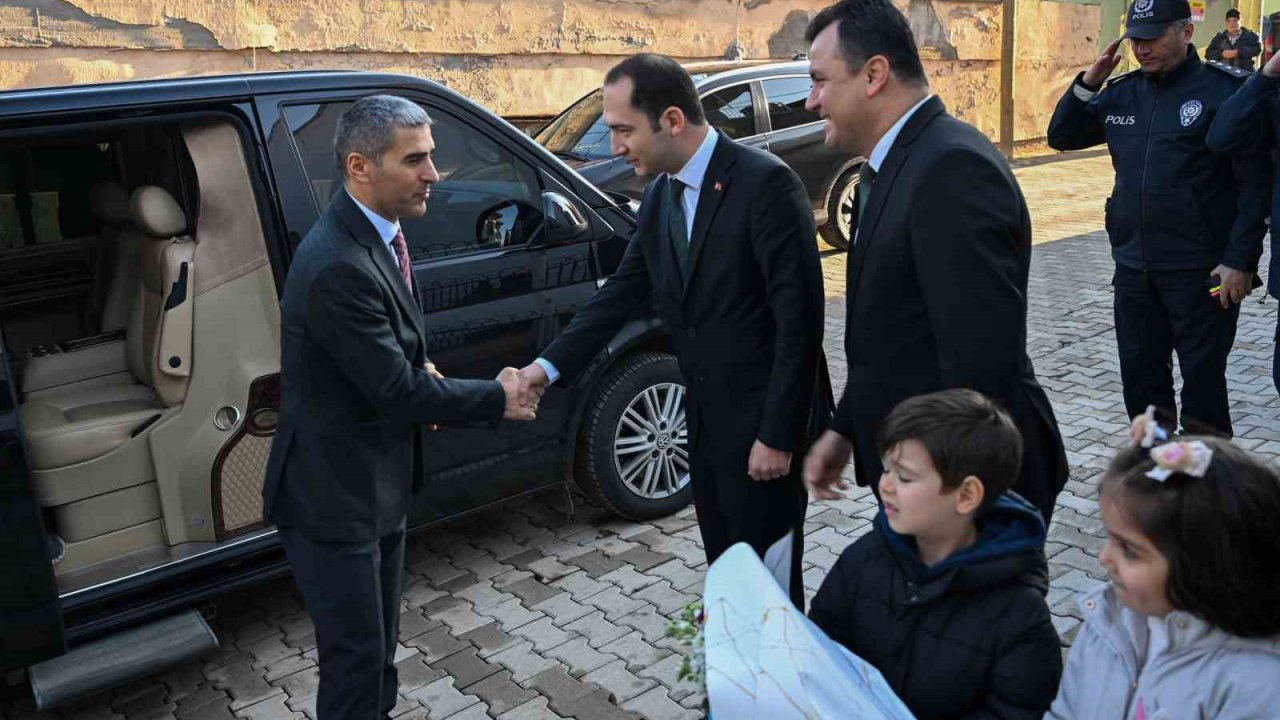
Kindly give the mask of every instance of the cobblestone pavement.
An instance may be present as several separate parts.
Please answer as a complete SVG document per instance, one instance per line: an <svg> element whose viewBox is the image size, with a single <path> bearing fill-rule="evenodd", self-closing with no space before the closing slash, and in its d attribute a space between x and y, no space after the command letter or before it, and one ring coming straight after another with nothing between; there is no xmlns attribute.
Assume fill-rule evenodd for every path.
<svg viewBox="0 0 1280 720"><path fill-rule="evenodd" d="M400 628L400 700L397 719L514 720L700 717L701 695L676 679L681 656L663 633L666 619L700 594L705 566L692 509L652 523L619 522L579 503L577 516L567 519L554 495L520 503L411 538ZM1060 498L1048 545L1053 581L1048 599L1065 646L1073 641L1079 626L1075 595L1104 576L1096 557L1103 540L1096 499L1098 476L1125 431L1111 318L1110 259L1102 228L1102 201L1112 180L1107 158L1085 157L1018 169L1034 214L1039 245L1035 250L1030 291L1029 347L1040 377L1050 393L1069 450L1072 478ZM221 602L214 623L223 649L199 661L86 700L59 713L61 718L163 720L313 718L317 679L314 629L287 579ZM1273 457L1280 453L1280 405L1269 377L1276 304L1247 300L1229 373L1239 444ZM811 594L842 550L867 530L877 507L865 490L844 501L811 504L806 530L804 583ZM831 252L823 260L827 286L827 347L837 387L843 383L844 256ZM0 701L12 718L38 718L27 698Z"/></svg>

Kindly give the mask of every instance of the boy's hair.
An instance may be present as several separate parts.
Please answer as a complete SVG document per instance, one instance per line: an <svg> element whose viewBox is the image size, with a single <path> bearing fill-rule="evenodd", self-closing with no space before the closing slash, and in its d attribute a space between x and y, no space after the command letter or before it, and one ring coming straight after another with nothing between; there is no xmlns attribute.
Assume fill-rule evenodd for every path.
<svg viewBox="0 0 1280 720"><path fill-rule="evenodd" d="M986 494L979 512L984 511L1015 484L1021 469L1023 446L1021 434L1007 413L982 394L969 389L952 389L910 398L898 404L885 420L877 436L877 446L882 454L904 441L917 440L924 446L941 478L944 492L954 491L970 475L980 478Z"/></svg>
<svg viewBox="0 0 1280 720"><path fill-rule="evenodd" d="M1145 475L1156 466L1149 449L1134 445L1118 452L1101 482L1101 496L1117 500L1167 560L1169 567L1167 594L1174 607L1192 613L1227 632L1242 637L1264 637L1280 634L1280 578L1275 567L1280 557L1280 475L1224 438L1204 436L1181 436L1178 441L1200 440L1213 451L1213 458L1203 478L1176 472L1160 482Z"/></svg>
<svg viewBox="0 0 1280 720"><path fill-rule="evenodd" d="M604 85L614 85L623 78L630 78L632 82L630 104L646 116L655 132L661 129L660 118L667 109L674 106L680 109L689 123L693 125L702 125L706 122L703 109L691 77L681 65L669 57L652 53L640 53L627 58L610 69L605 76Z"/></svg>

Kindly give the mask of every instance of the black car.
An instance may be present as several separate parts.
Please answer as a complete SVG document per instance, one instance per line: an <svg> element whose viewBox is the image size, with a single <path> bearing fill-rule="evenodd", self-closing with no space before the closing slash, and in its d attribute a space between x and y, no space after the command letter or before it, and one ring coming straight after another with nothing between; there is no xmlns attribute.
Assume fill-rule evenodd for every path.
<svg viewBox="0 0 1280 720"><path fill-rule="evenodd" d="M0 107L0 564L0 672L27 668L38 704L46 707L206 651L217 642L196 609L217 594L236 591L289 571L273 529L263 523L260 494L279 401L279 298L292 254L342 182L331 148L336 119L356 98L390 92L422 104L433 117L439 175L425 217L403 223L430 333L429 354L440 370L451 376L485 377L532 360L615 269L634 229L634 215L509 124L442 85L410 77L343 72L261 74L38 89L7 93ZM600 503L634 519L667 515L690 502L681 379L664 330L655 317L637 317L573 385L549 389L536 422L492 431L446 428L426 435L428 466L408 521L418 528L574 480Z"/></svg>
<svg viewBox="0 0 1280 720"><path fill-rule="evenodd" d="M687 66L700 97L708 122L719 131L741 143L768 150L787 163L800 176L811 201L820 234L827 243L839 249L848 249L854 196L861 159L824 147L824 121L804 107L812 88L807 61L762 64L720 63ZM612 157L608 129L602 118L603 90L596 89L573 104L537 132L534 138L602 189L640 200L649 178L638 176L624 159Z"/></svg>

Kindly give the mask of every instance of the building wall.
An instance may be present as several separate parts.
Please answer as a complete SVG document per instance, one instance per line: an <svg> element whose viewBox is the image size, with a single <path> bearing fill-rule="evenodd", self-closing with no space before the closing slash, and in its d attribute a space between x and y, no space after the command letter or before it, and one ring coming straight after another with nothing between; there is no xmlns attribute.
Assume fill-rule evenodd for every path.
<svg viewBox="0 0 1280 720"><path fill-rule="evenodd" d="M829 0L0 0L0 87L15 87L282 69L360 69L410 73L443 82L503 115L551 115L598 84L609 66L635 51L654 51L689 61L729 57L786 58L807 48L802 36L808 19ZM955 114L977 125L995 140L999 129L1000 3L992 1L896 0L912 21L933 86ZM1030 0L1018 0L1017 139L1040 137L1053 103L1073 74L1092 60L1099 15L1097 6Z"/></svg>

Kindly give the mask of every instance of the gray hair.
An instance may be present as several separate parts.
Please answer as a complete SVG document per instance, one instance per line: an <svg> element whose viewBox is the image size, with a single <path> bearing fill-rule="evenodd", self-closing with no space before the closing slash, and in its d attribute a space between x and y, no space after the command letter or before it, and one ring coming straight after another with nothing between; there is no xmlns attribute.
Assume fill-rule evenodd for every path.
<svg viewBox="0 0 1280 720"><path fill-rule="evenodd" d="M342 113L338 121L334 139L334 148L337 164L344 178L347 174L346 159L352 152L358 153L376 164L380 164L382 156L393 147L396 129L412 129L432 125L432 119L422 107L402 97L387 95L375 95L362 98Z"/></svg>

